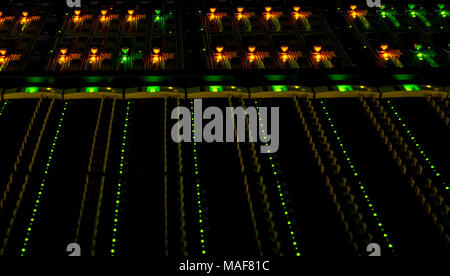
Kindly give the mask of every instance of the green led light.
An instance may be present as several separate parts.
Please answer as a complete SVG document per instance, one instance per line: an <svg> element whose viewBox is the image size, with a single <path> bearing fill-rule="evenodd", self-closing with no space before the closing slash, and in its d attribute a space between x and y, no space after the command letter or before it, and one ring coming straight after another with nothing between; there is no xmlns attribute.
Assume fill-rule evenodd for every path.
<svg viewBox="0 0 450 276"><path fill-rule="evenodd" d="M209 86L209 91L212 92L216 93L217 92L223 92L223 86Z"/></svg>
<svg viewBox="0 0 450 276"><path fill-rule="evenodd" d="M41 199L43 192L46 187L48 176L48 172L52 163L50 162L54 157L55 148L57 144L58 139L60 139L60 135L67 108L68 108L69 101L65 101L58 123L55 135L53 138L53 142L49 152L46 164L44 169L44 173L40 183L41 183L34 203L31 216L28 225L22 249L21 250L21 256L25 256L24 255L29 245L29 237L32 233L32 227L33 223L38 216L38 212L40 207Z"/></svg>
<svg viewBox="0 0 450 276"><path fill-rule="evenodd" d="M191 112L192 128L193 148L194 166L194 170L195 176L194 178L196 182L195 195L196 195L195 200L197 202L198 216L198 220L200 231L200 238L201 254L206 255L206 244L205 231L206 227L204 221L203 212L204 214L204 209L202 205L200 180L199 171L198 167L199 167L197 154L197 144L195 141L195 137L194 114L194 100L191 100ZM211 92L211 87L210 90Z"/></svg>
<svg viewBox="0 0 450 276"><path fill-rule="evenodd" d="M123 125L123 130L121 144L120 167L119 173L119 177L117 182L115 202L114 207L113 228L111 248L110 253L111 251L111 256L115 256L117 244L118 237L117 230L119 226L119 213L121 204L121 190L123 181L124 173L125 156L127 145L127 139L128 125L130 110L131 101L127 101L125 116L125 119Z"/></svg>
<svg viewBox="0 0 450 276"><path fill-rule="evenodd" d="M161 87L159 86L150 86L146 87L146 92L154 93L159 92L160 92Z"/></svg>
<svg viewBox="0 0 450 276"><path fill-rule="evenodd" d="M413 146L414 145L417 149L417 150L425 161L428 166L438 178L441 174L438 171L435 165L431 162L431 158L427 155L423 149L423 146L418 143L413 131L407 127L407 125L401 117L399 113L399 107L396 107L391 100L387 100L387 102L393 113L395 118L400 122L402 122L398 125L402 126L407 134L407 136L411 141ZM446 187L446 190L449 190L445 181L441 180L441 182L442 186Z"/></svg>
<svg viewBox="0 0 450 276"><path fill-rule="evenodd" d="M284 85L273 85L272 88L273 91L278 92L283 92L287 91L287 87Z"/></svg>
<svg viewBox="0 0 450 276"><path fill-rule="evenodd" d="M39 91L39 87L26 87L25 90L26 93L37 93Z"/></svg>
<svg viewBox="0 0 450 276"><path fill-rule="evenodd" d="M337 85L338 90L341 92L353 91L353 87L350 85Z"/></svg>
<svg viewBox="0 0 450 276"><path fill-rule="evenodd" d="M412 84L406 84L404 85L403 86L403 87L405 90L410 92L411 91L416 91L420 90L420 87L418 85Z"/></svg>
<svg viewBox="0 0 450 276"><path fill-rule="evenodd" d="M278 170L275 162L272 157L270 151L269 153L269 158L277 189L281 203L282 213L285 217L289 232L290 237L293 242L292 244L294 248L296 257L297 256L301 256L301 254L298 247L295 235L294 230L293 224L290 218L290 213L289 215L288 209L287 202L284 196L286 192L282 190L282 186L280 184L280 180L278 176ZM261 117L260 117L258 101L256 100L255 99L255 104L257 111L261 127L264 129L264 125L262 123ZM268 143L265 143L266 146L268 146ZM285 86L282 87L286 88ZM276 89L273 90L276 91Z"/></svg>
<svg viewBox="0 0 450 276"><path fill-rule="evenodd" d="M369 197L368 192L368 187L364 185L362 181L359 180L359 174L356 169L352 162L347 150L345 148L345 143L341 140L344 140L340 137L336 127L336 123L332 118L329 110L328 112L327 106L324 100L321 100L320 103L323 111L327 119L327 121L332 129L335 136L339 143L340 148L345 157L344 159L353 172L354 178L357 179L359 186L360 184L361 191L364 195L363 196L364 200L362 201L367 203L372 216L375 218L379 231L383 233L385 229L381 228L383 224L381 221L380 215L376 212L374 206ZM384 235L387 244L389 240L385 232ZM392 248L392 253L394 253L394 251ZM391 246L388 247L393 248Z"/></svg>
<svg viewBox="0 0 450 276"><path fill-rule="evenodd" d="M155 9L155 13L156 15L160 15L161 14L161 10L159 9Z"/></svg>
<svg viewBox="0 0 450 276"><path fill-rule="evenodd" d="M8 104L8 102L9 101L5 100L0 110L0 117L3 115L4 111L6 108Z"/></svg>
<svg viewBox="0 0 450 276"><path fill-rule="evenodd" d="M86 87L86 92L89 93L95 93L99 91L99 88L97 87Z"/></svg>

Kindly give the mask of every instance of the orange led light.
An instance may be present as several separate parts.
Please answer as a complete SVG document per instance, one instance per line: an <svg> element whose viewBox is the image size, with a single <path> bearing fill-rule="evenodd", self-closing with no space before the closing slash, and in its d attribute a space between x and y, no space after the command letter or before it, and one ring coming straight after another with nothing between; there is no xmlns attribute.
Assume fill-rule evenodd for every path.
<svg viewBox="0 0 450 276"><path fill-rule="evenodd" d="M386 51L387 50L389 46L387 44L383 44L380 46L383 51Z"/></svg>
<svg viewBox="0 0 450 276"><path fill-rule="evenodd" d="M97 61L97 57L95 56L94 56L90 57L90 59L91 63L95 63Z"/></svg>
<svg viewBox="0 0 450 276"><path fill-rule="evenodd" d="M81 10L75 10L74 13L77 17L78 16L81 14Z"/></svg>
<svg viewBox="0 0 450 276"><path fill-rule="evenodd" d="M298 6L294 6L293 9L295 12L299 12L300 11L300 7Z"/></svg>
<svg viewBox="0 0 450 276"><path fill-rule="evenodd" d="M351 5L350 8L352 11L355 11L357 7L357 5Z"/></svg>
<svg viewBox="0 0 450 276"><path fill-rule="evenodd" d="M154 49L153 47L153 53L156 55L158 55L160 52L161 51L159 47L155 47Z"/></svg>
<svg viewBox="0 0 450 276"><path fill-rule="evenodd" d="M134 10L128 10L128 13L130 16L134 14Z"/></svg>
<svg viewBox="0 0 450 276"><path fill-rule="evenodd" d="M63 55L64 56L60 56L59 61L61 63L63 63L67 61L67 56Z"/></svg>
<svg viewBox="0 0 450 276"><path fill-rule="evenodd" d="M90 49L90 51L92 55L96 55L98 52L98 48L94 47Z"/></svg>
<svg viewBox="0 0 450 276"><path fill-rule="evenodd" d="M0 17L2 17L3 13L4 12L0 11Z"/></svg>
<svg viewBox="0 0 450 276"><path fill-rule="evenodd" d="M6 62L6 58L2 56L0 58L0 63L5 63Z"/></svg>
<svg viewBox="0 0 450 276"><path fill-rule="evenodd" d="M218 53L216 57L217 57L217 62L221 62L223 59L223 54L222 53Z"/></svg>
<svg viewBox="0 0 450 276"><path fill-rule="evenodd" d="M218 53L222 53L224 49L224 47L222 46L218 46L217 45L216 50Z"/></svg>
<svg viewBox="0 0 450 276"><path fill-rule="evenodd" d="M254 46L248 46L248 50L250 53L254 53L256 49L256 47Z"/></svg>
<svg viewBox="0 0 450 276"><path fill-rule="evenodd" d="M315 56L316 61L318 62L322 59L322 55L318 53L316 53Z"/></svg>
<svg viewBox="0 0 450 276"><path fill-rule="evenodd" d="M106 15L108 11L106 10L101 10L101 13L104 17Z"/></svg>
<svg viewBox="0 0 450 276"><path fill-rule="evenodd" d="M286 45L282 45L281 47L281 51L284 53L286 53L288 51L289 47Z"/></svg>
<svg viewBox="0 0 450 276"><path fill-rule="evenodd" d="M284 63L285 62L288 60L288 54L287 54L283 52L282 54L281 52L281 59Z"/></svg>
<svg viewBox="0 0 450 276"><path fill-rule="evenodd" d="M253 62L255 60L256 56L254 54L250 54L248 58L249 60L249 62Z"/></svg>
<svg viewBox="0 0 450 276"><path fill-rule="evenodd" d="M152 62L155 63L159 62L160 58L158 55L156 55L152 57Z"/></svg>
<svg viewBox="0 0 450 276"><path fill-rule="evenodd" d="M389 54L387 53L383 53L382 56L385 60L389 60Z"/></svg>
<svg viewBox="0 0 450 276"><path fill-rule="evenodd" d="M67 48L62 48L61 47L60 52L62 55L66 55L68 50Z"/></svg>
<svg viewBox="0 0 450 276"><path fill-rule="evenodd" d="M101 16L100 19L100 20L102 23L106 21L106 17L105 16Z"/></svg>
<svg viewBox="0 0 450 276"><path fill-rule="evenodd" d="M216 10L218 10L214 7L213 7L209 9L211 13L215 13Z"/></svg>
<svg viewBox="0 0 450 276"><path fill-rule="evenodd" d="M237 7L237 11L238 13L242 13L244 11L244 7Z"/></svg>
<svg viewBox="0 0 450 276"><path fill-rule="evenodd" d="M319 52L322 50L322 46L319 45L315 45L317 46L314 46L314 51L318 53Z"/></svg>
<svg viewBox="0 0 450 276"><path fill-rule="evenodd" d="M23 11L22 14L23 17L27 17L29 13L27 11Z"/></svg>
<svg viewBox="0 0 450 276"><path fill-rule="evenodd" d="M7 52L7 50L5 49L0 49L0 54L1 56L5 56Z"/></svg>
<svg viewBox="0 0 450 276"><path fill-rule="evenodd" d="M269 13L272 11L272 7L268 6L266 6L265 9L266 12Z"/></svg>

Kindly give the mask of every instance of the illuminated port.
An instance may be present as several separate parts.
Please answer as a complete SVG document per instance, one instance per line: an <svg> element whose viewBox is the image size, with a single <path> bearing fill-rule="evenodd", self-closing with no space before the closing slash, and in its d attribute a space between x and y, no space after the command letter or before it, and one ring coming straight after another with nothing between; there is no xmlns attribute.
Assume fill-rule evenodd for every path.
<svg viewBox="0 0 450 276"><path fill-rule="evenodd" d="M283 92L287 91L287 87L284 85L273 85L272 88L273 91L278 92Z"/></svg>
<svg viewBox="0 0 450 276"><path fill-rule="evenodd" d="M98 87L86 87L86 92L89 93L95 93L99 91Z"/></svg>
<svg viewBox="0 0 450 276"><path fill-rule="evenodd" d="M37 93L39 89L39 87L26 87L25 90L26 93Z"/></svg>
<svg viewBox="0 0 450 276"><path fill-rule="evenodd" d="M160 86L147 86L146 88L146 92L153 93L161 92L160 91Z"/></svg>
<svg viewBox="0 0 450 276"><path fill-rule="evenodd" d="M209 86L209 91L215 93L224 91L223 90L223 86Z"/></svg>

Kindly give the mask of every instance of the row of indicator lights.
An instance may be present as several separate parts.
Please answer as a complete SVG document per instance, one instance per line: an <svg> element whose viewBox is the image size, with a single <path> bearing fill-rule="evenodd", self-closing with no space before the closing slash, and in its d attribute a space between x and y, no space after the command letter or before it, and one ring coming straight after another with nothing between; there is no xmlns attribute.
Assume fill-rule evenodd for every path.
<svg viewBox="0 0 450 276"><path fill-rule="evenodd" d="M58 59L60 63L65 63L68 59L68 48L64 47L60 49L59 59L58 57ZM152 50L153 54L152 55L152 60L155 64L155 62L159 62L161 58L161 49L158 47L154 47ZM98 59L98 48L93 46L90 50L89 61L93 63L97 61ZM122 55L122 61L127 61L129 57L128 55L129 53L129 47L124 47L121 49ZM1 64L2 51L5 51L5 55L7 50L3 49L1 50L0 51L0 62Z"/></svg>
<svg viewBox="0 0 450 276"><path fill-rule="evenodd" d="M277 189L279 197L281 202L283 214L286 220L287 225L289 230L289 234L291 239L292 245L294 248L296 256L302 256L299 250L297 241L295 236L293 224L290 217L291 217L288 210L287 202L285 196L286 193L282 190L282 186L280 182L279 176L279 171L271 155L269 155L269 158L273 176L275 179ZM267 140L267 138L264 127L262 123L261 117L259 111L259 107L258 102L259 101L255 100L255 104L258 114L258 116L262 130L262 134L264 135L264 139ZM270 144L266 143L264 144L267 146ZM270 151L267 152L270 154Z"/></svg>
<svg viewBox="0 0 450 276"><path fill-rule="evenodd" d="M128 135L128 124L129 120L130 110L131 101L127 101L126 109L125 114L125 121L124 121L121 145L120 162L118 183L117 184L114 204L113 223L113 228L111 244L111 248L110 252L111 256L116 256L117 241L118 237L119 219L119 215L121 199L122 188L125 162L125 156L127 145L128 139L127 141Z"/></svg>
<svg viewBox="0 0 450 276"><path fill-rule="evenodd" d="M3 103L3 104L0 110L0 117L3 115L4 111L6 108L8 104L8 102L6 99Z"/></svg>
<svg viewBox="0 0 450 276"><path fill-rule="evenodd" d="M428 154L424 151L424 147L418 143L417 139L415 136L413 131L409 128L408 128L407 124L400 114L398 109L391 100L387 100L387 102L394 115L394 116L399 123L405 130L409 139L416 148L430 169L432 170L436 177L440 177L441 175L439 171L437 170L436 165L432 161ZM407 85L409 86L404 86L405 90L410 91L419 90L420 88L416 85ZM445 182L441 182L447 192L450 192L450 187Z"/></svg>
<svg viewBox="0 0 450 276"><path fill-rule="evenodd" d="M368 194L368 189L359 178L359 174L349 155L344 144L343 139L339 134L337 130L336 125L329 112L326 105L325 101L321 100L320 102L323 111L327 119L327 121L332 130L333 135L336 137L339 146L341 150L345 157L345 160L347 164L351 169L353 173L353 177L357 180L360 187L362 193L372 215L377 222L377 226L383 235L383 237L391 250L393 254L394 252L393 246L384 228L380 218L377 213L374 205L371 201Z"/></svg>
<svg viewBox="0 0 450 276"><path fill-rule="evenodd" d="M29 221L24 240L23 246L20 252L21 256L24 256L29 246L34 223L36 221L40 207L42 196L46 188L46 185L48 181L48 173L53 160L55 156L57 141L60 139L64 120L65 116L69 103L68 101L65 101L63 108L57 127L55 135L53 138L46 164L44 171L44 174L41 181L36 199L34 202L33 207L32 213Z"/></svg>
<svg viewBox="0 0 450 276"><path fill-rule="evenodd" d="M194 167L195 191L195 199L197 203L198 215L198 220L200 231L200 238L201 254L206 255L206 247L205 228L206 230L203 213L203 208L201 198L201 190L200 183L199 168L197 150L197 144L195 141L195 137L194 114L194 100L191 100L191 107L192 127L193 149Z"/></svg>
<svg viewBox="0 0 450 276"><path fill-rule="evenodd" d="M307 17L310 13L304 13L300 11L302 7L298 6L294 6L293 9L292 16L296 19L298 19L303 17ZM245 8L241 6L237 7L236 8L236 13L235 15L238 20L240 20L247 17L244 11ZM263 14L267 21L268 20L274 17L273 12L273 8L270 6L265 6L264 8L265 12ZM213 20L221 17L216 13L217 9L216 7L210 7L208 16L210 20ZM200 9L199 14L201 14L202 13Z"/></svg>
<svg viewBox="0 0 450 276"><path fill-rule="evenodd" d="M127 22L132 22L137 20L138 18L135 14L135 10L128 10L127 13L126 18ZM74 11L74 14L72 18L75 24L76 23L81 22L82 18L81 14L81 10L78 9ZM100 13L99 20L103 23L108 21L109 20L108 15L108 10L101 10ZM159 14L159 13L155 11L155 14Z"/></svg>

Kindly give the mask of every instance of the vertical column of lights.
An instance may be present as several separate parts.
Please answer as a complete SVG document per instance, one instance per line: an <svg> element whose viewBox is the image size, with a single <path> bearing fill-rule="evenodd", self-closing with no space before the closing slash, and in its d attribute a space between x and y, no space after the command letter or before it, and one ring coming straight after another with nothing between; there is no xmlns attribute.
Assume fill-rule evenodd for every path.
<svg viewBox="0 0 450 276"><path fill-rule="evenodd" d="M69 103L68 101L65 101L62 112L59 119L55 135L54 135L51 146L49 152L45 168L43 177L42 177L37 196L34 202L32 214L29 220L28 227L27 227L25 236L22 248L20 252L21 256L25 255L29 245L33 228L33 224L37 218L40 207L41 199L47 184L48 173L53 160L55 156L55 150L58 140L60 139L64 120Z"/></svg>
<svg viewBox="0 0 450 276"><path fill-rule="evenodd" d="M398 106L397 108L391 100L387 100L387 102L394 115L395 119L396 119L407 134L407 136L425 161L428 166L432 171L436 177L440 177L441 175L439 171L437 170L436 166L432 161L428 154L424 151L424 147L419 143L418 143L413 131L409 128L408 128L407 124L404 119L400 116L400 112ZM447 192L448 193L450 193L450 187L442 178L442 184Z"/></svg>
<svg viewBox="0 0 450 276"><path fill-rule="evenodd" d="M206 256L206 250L205 227L201 197L200 181L199 174L198 158L197 151L197 145L195 141L194 115L194 100L191 99L191 118L192 122L193 154L194 161L195 187L195 191L196 197L195 199L197 203L198 211L198 219L200 230L200 236L201 254Z"/></svg>
<svg viewBox="0 0 450 276"><path fill-rule="evenodd" d="M295 251L296 256L302 256L299 250L297 241L294 230L293 223L290 218L291 216L287 208L287 202L285 196L287 193L283 190L280 182L278 170L269 150L269 158L272 170L272 173L276 183L277 191L279 196L284 217L285 217L286 221L289 231L290 238ZM267 139L262 122L259 111L259 105L257 100L255 100L255 104L257 111L261 129L262 128L262 132L264 136L264 139ZM267 146L269 145L266 141L265 145Z"/></svg>
<svg viewBox="0 0 450 276"><path fill-rule="evenodd" d="M353 175L354 179L356 180L360 187L361 191L368 206L371 214L375 219L378 230L382 233L385 240L392 253L395 254L394 249L389 237L384 228L380 218L377 212L373 202L369 199L368 187L360 180L358 171L352 161L341 136L339 134L335 123L330 113L324 100L319 100L322 107L323 112L325 115L328 123L331 128L333 135L335 136L341 151L344 154L347 165L351 168Z"/></svg>
<svg viewBox="0 0 450 276"><path fill-rule="evenodd" d="M127 141L128 136L127 131L128 133L128 124L130 112L130 106L132 101L128 100L126 105L125 118L123 128L122 138L121 145L120 164L119 171L119 176L117 184L114 204L113 219L113 228L111 244L111 248L110 252L111 256L115 256L116 254L118 234L119 220L119 216L121 199L122 187L125 168L124 170L125 156L127 147L128 139Z"/></svg>
<svg viewBox="0 0 450 276"><path fill-rule="evenodd" d="M6 102L5 100L1 108L0 109L0 117L3 115L4 111L6 108L8 104L8 103L7 99Z"/></svg>

